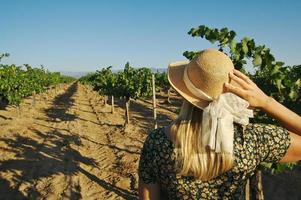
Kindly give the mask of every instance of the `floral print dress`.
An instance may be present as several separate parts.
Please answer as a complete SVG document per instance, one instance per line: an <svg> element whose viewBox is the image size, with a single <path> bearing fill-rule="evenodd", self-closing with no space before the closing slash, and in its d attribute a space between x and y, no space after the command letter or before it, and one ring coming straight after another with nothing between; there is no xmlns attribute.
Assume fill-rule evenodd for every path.
<svg viewBox="0 0 301 200"><path fill-rule="evenodd" d="M164 131L164 126L150 132L144 143L143 148L141 152L139 166L139 179L146 184L159 183L161 189L162 199L225 199L245 199L245 187L248 178L253 175L255 170L261 162L277 163L283 158L290 144L290 140L288 132L285 128L269 124L251 123L246 126L244 131L241 125L234 123L234 157L235 155L234 167L230 170L209 181L203 181L197 180L192 177L185 176L180 176L176 174L175 165L175 159L174 144L169 140Z"/></svg>

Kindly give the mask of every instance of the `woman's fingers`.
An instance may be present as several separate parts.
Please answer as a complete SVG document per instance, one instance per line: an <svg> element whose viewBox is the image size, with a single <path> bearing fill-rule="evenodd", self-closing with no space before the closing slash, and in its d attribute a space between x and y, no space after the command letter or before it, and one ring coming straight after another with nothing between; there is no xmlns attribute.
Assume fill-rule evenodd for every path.
<svg viewBox="0 0 301 200"><path fill-rule="evenodd" d="M251 79L247 76L238 70L234 69L233 71L234 75L235 75L240 78L244 80L245 82L249 83L253 83Z"/></svg>
<svg viewBox="0 0 301 200"><path fill-rule="evenodd" d="M241 97L242 98L244 98L246 95L246 91L241 88L234 86L228 83L225 83L225 85L228 91L229 91Z"/></svg>
<svg viewBox="0 0 301 200"><path fill-rule="evenodd" d="M253 108L259 107L263 104L265 104L263 102L266 98L266 94L261 90L257 86L251 79L239 71L237 70L233 70L234 74L230 73L230 78L240 85L237 87L233 85L226 83L225 86L227 90L235 94L248 101L250 106L255 107Z"/></svg>
<svg viewBox="0 0 301 200"><path fill-rule="evenodd" d="M242 79L239 77L235 75L231 72L229 74L231 79L232 79L240 85L245 89L248 89L249 88L249 84L243 79Z"/></svg>

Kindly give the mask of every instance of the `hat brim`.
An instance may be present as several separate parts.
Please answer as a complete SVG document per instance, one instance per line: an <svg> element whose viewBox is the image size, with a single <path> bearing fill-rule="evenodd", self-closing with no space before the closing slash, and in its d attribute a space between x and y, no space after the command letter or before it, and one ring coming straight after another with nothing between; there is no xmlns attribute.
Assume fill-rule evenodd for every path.
<svg viewBox="0 0 301 200"><path fill-rule="evenodd" d="M168 79L171 85L182 97L195 106L203 110L204 108L208 106L210 102L199 98L197 97L189 91L184 82L183 79L184 70L187 65L190 62L188 61L180 61L178 62L177 62L169 64L168 69Z"/></svg>

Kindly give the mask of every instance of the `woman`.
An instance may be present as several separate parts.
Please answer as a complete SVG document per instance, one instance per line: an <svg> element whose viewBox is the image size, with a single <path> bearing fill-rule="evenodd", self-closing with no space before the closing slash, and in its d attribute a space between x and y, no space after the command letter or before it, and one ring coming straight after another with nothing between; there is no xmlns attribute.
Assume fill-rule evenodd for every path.
<svg viewBox="0 0 301 200"><path fill-rule="evenodd" d="M152 131L145 140L140 159L139 168L139 193L140 199L244 199L244 192L247 179L254 174L255 169L262 162L284 163L301 160L301 117L296 114L265 94L246 76L234 68L232 61L223 53L213 49L206 49L189 62L179 62L168 65L168 77L172 86L184 99L178 118L167 127L162 127ZM264 124L249 124L249 118L254 116L252 108L259 108L280 122L284 127Z"/></svg>

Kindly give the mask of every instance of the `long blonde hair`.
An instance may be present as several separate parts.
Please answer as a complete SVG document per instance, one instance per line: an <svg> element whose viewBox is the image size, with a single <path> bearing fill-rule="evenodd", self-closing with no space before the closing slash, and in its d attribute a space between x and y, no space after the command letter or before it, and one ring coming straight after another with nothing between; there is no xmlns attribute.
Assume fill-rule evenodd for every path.
<svg viewBox="0 0 301 200"><path fill-rule="evenodd" d="M188 101L184 100L179 114L178 118L172 123L170 131L174 137L176 150L176 157L178 173L179 175L188 176L192 176L199 180L206 181L216 177L221 174L229 170L233 167L234 159L234 155L227 153L217 153L213 151L208 149L205 151L203 151L201 140L202 110L192 105Z"/></svg>

